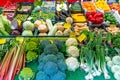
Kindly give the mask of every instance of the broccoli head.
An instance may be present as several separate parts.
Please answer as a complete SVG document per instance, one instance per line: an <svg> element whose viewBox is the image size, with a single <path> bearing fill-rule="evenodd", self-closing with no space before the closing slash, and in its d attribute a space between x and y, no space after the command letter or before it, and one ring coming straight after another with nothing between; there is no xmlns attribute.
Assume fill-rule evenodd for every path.
<svg viewBox="0 0 120 80"><path fill-rule="evenodd" d="M60 71L59 71L53 76L51 76L51 80L66 80L66 74Z"/></svg>
<svg viewBox="0 0 120 80"><path fill-rule="evenodd" d="M38 61L39 62L43 61L43 57L47 55L44 53L43 52L40 56L39 54Z"/></svg>
<svg viewBox="0 0 120 80"><path fill-rule="evenodd" d="M20 77L24 78L24 80L28 80L26 79L34 77L33 76L33 71L29 68L26 67L25 69L24 67L20 73Z"/></svg>
<svg viewBox="0 0 120 80"><path fill-rule="evenodd" d="M58 60L58 64L57 62L59 70L62 70L60 71L65 72L66 69L67 71L67 66L64 60Z"/></svg>
<svg viewBox="0 0 120 80"><path fill-rule="evenodd" d="M27 60L27 61L31 61L36 59L38 57L37 53L32 51L28 51L26 56Z"/></svg>
<svg viewBox="0 0 120 80"><path fill-rule="evenodd" d="M58 52L57 46L54 44L51 44L47 45L44 49L44 53L47 54L57 54Z"/></svg>
<svg viewBox="0 0 120 80"><path fill-rule="evenodd" d="M56 55L58 60L62 60L60 59L64 60L65 58L63 54L64 53L58 52Z"/></svg>
<svg viewBox="0 0 120 80"><path fill-rule="evenodd" d="M39 62L38 70L40 71L44 71L43 70L45 64L42 62Z"/></svg>
<svg viewBox="0 0 120 80"><path fill-rule="evenodd" d="M56 63L52 62L47 62L44 67L44 71L47 75L51 76L57 73L58 71L58 67Z"/></svg>
<svg viewBox="0 0 120 80"><path fill-rule="evenodd" d="M54 40L54 42L53 42L57 47L60 51L62 49L64 45L64 41L58 40Z"/></svg>
<svg viewBox="0 0 120 80"><path fill-rule="evenodd" d="M43 62L46 63L49 61L57 63L57 57L55 55L51 54L47 55L43 57Z"/></svg>
<svg viewBox="0 0 120 80"><path fill-rule="evenodd" d="M36 76L36 80L50 80L49 76L44 73L45 72L39 71Z"/></svg>
<svg viewBox="0 0 120 80"><path fill-rule="evenodd" d="M48 40L43 40L41 43L41 48L43 49L48 45L52 43Z"/></svg>
<svg viewBox="0 0 120 80"><path fill-rule="evenodd" d="M33 42L35 41L30 41L28 42L27 42L25 47L26 51L32 51L37 49L37 43Z"/></svg>

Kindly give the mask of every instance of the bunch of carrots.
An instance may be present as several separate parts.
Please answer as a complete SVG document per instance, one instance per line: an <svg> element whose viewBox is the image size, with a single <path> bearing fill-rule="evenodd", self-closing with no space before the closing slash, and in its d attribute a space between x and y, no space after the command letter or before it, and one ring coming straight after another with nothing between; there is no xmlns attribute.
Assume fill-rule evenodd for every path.
<svg viewBox="0 0 120 80"><path fill-rule="evenodd" d="M21 42L23 43L18 43L18 44L11 47L9 51L7 51L5 56L0 66L0 80L14 80L15 75L19 73L20 69L25 67L25 52L24 51L25 41Z"/></svg>

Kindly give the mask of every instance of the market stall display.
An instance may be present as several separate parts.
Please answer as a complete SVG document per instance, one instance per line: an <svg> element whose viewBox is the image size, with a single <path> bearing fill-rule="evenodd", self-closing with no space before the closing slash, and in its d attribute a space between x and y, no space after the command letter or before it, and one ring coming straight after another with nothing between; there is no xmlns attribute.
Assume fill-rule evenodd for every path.
<svg viewBox="0 0 120 80"><path fill-rule="evenodd" d="M6 4L2 9L0 17L0 80L107 80L105 79L112 80L119 80L120 78L120 20L120 13L119 6L120 4L113 0L109 1L100 0L94 1L66 0L63 1L59 0L35 0L34 2L26 0L18 0L18 3L14 0L9 2L10 5ZM6 15L5 9L9 13L9 10L15 10L8 15Z"/></svg>

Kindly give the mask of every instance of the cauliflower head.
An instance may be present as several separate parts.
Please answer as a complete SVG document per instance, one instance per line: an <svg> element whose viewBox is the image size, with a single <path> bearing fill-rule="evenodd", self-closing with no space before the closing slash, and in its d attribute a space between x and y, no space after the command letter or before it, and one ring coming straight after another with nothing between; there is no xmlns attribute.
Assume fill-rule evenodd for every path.
<svg viewBox="0 0 120 80"><path fill-rule="evenodd" d="M69 71L75 71L78 67L79 69L79 63L77 59L73 57L70 57L66 59L66 63Z"/></svg>
<svg viewBox="0 0 120 80"><path fill-rule="evenodd" d="M67 39L65 44L67 45L65 46L77 46L78 44L78 40L77 42L76 38L69 38Z"/></svg>
<svg viewBox="0 0 120 80"><path fill-rule="evenodd" d="M70 56L75 57L79 57L79 49L75 46L70 46L69 48L68 46L67 52Z"/></svg>

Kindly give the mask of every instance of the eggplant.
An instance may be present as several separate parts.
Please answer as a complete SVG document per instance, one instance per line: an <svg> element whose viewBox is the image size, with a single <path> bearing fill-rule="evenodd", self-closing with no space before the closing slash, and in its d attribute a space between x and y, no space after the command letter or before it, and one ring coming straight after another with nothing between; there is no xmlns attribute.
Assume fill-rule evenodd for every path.
<svg viewBox="0 0 120 80"><path fill-rule="evenodd" d="M67 17L65 15L61 14L59 16L64 18L65 20Z"/></svg>
<svg viewBox="0 0 120 80"><path fill-rule="evenodd" d="M63 10L60 12L63 12L61 13L67 17L69 17L70 16L68 12L68 11Z"/></svg>

